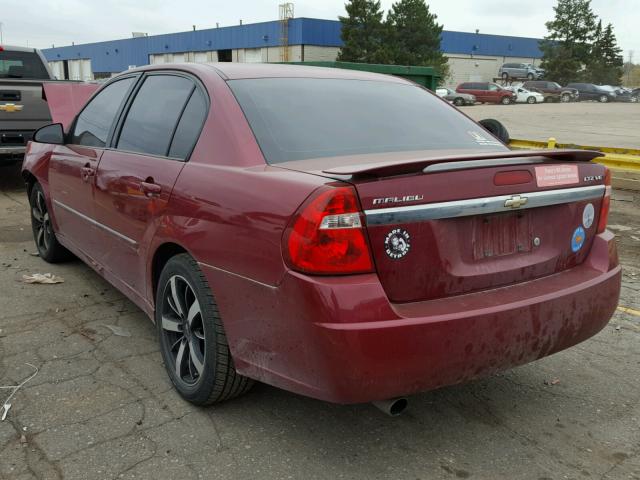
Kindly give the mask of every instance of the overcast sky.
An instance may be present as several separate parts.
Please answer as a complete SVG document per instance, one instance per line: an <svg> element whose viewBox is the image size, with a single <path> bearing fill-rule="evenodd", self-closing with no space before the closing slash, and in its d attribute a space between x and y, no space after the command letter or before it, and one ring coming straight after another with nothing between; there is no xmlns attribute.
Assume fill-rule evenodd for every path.
<svg viewBox="0 0 640 480"><path fill-rule="evenodd" d="M34 46L39 48L100 41L130 37L133 31L146 32L150 35L190 30L194 24L200 29L214 27L217 21L221 26L238 25L240 18L245 23L273 20L278 17L278 0L99 0L0 0L0 18L5 44ZM552 18L556 0L519 1L515 0L428 0L431 9L448 30L471 31L479 29L481 33L541 37L546 33L544 22ZM638 0L592 0L593 9L605 23L610 22L614 25L618 41L627 59L629 51L634 49L636 62L640 61L640 37ZM344 13L344 0L299 0L295 3L295 16L333 19ZM393 0L382 0L382 6L387 11Z"/></svg>

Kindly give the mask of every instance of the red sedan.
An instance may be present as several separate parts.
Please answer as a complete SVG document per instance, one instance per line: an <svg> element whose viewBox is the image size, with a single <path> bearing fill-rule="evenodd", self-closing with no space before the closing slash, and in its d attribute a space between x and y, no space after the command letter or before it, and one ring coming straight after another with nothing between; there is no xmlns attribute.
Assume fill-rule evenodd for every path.
<svg viewBox="0 0 640 480"><path fill-rule="evenodd" d="M349 403L384 400L469 380L546 356L589 338L603 328L617 306L621 277L613 235L606 228L611 186L607 169L591 161L598 153L570 150L512 151L463 114L423 88L399 78L352 71L297 66L232 64L163 65L128 71L107 82L65 126L55 123L38 131L26 154L23 171L31 204L34 237L41 258L52 263L77 255L155 320L165 366L174 385L184 398L199 405L225 400L247 391L255 380L330 402ZM55 91L49 91L49 103L55 105Z"/></svg>

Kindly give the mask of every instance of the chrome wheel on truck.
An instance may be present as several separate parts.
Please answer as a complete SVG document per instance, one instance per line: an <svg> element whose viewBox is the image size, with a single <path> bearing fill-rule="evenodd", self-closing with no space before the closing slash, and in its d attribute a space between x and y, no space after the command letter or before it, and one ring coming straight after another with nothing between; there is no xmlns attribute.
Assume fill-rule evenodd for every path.
<svg viewBox="0 0 640 480"><path fill-rule="evenodd" d="M253 384L252 380L237 373L230 352L226 336L215 301L205 278L194 259L185 253L171 258L164 267L158 281L155 318L158 330L162 356L168 373L176 389L186 400L199 405L205 405L233 398L249 390Z"/></svg>

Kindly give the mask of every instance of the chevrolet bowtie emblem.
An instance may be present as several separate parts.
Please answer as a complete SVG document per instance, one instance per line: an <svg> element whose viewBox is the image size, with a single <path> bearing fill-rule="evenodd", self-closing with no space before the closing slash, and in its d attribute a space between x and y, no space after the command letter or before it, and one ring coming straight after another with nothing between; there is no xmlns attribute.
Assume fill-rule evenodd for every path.
<svg viewBox="0 0 640 480"><path fill-rule="evenodd" d="M510 198L511 199L506 200L504 205L505 207L514 208L519 208L527 203L527 197L522 197L519 195L515 195Z"/></svg>
<svg viewBox="0 0 640 480"><path fill-rule="evenodd" d="M20 111L23 109L23 105L18 105L11 103L8 103L4 104L0 104L0 111L2 111L10 113Z"/></svg>

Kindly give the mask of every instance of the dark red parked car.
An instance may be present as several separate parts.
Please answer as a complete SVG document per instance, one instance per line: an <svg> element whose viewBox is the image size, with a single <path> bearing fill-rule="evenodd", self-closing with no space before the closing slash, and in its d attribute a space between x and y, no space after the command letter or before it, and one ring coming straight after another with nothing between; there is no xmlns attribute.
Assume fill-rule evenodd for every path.
<svg viewBox="0 0 640 480"><path fill-rule="evenodd" d="M166 368L176 388L187 400L201 405L227 399L249 390L253 379L326 401L350 403L389 399L468 380L543 357L583 341L602 329L617 306L621 277L613 235L606 230L610 191L608 171L590 160L599 154L586 151L511 151L480 126L430 92L403 79L360 72L297 66L234 64L184 64L147 67L123 73L100 88L74 119L38 130L22 166L32 208L33 233L41 258L52 263L76 254L132 300L156 322ZM63 93L47 88L50 103Z"/></svg>
<svg viewBox="0 0 640 480"><path fill-rule="evenodd" d="M507 105L516 102L517 95L512 91L504 88L494 83L488 82L466 82L461 84L456 88L456 92L474 95L479 103L491 103Z"/></svg>

